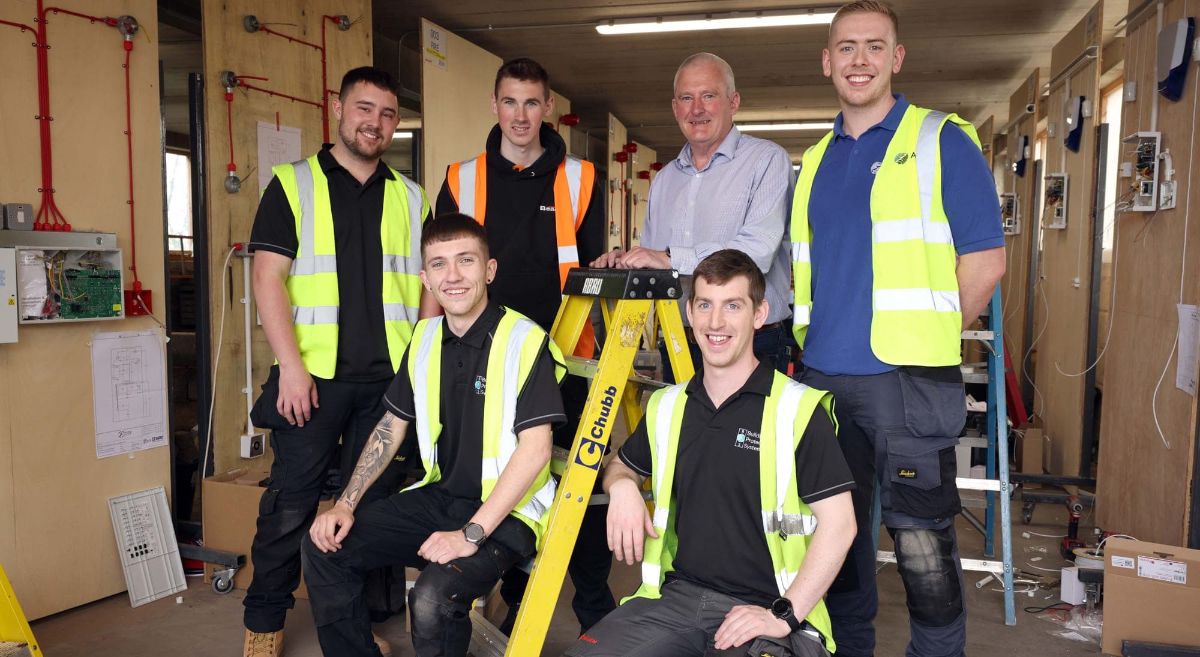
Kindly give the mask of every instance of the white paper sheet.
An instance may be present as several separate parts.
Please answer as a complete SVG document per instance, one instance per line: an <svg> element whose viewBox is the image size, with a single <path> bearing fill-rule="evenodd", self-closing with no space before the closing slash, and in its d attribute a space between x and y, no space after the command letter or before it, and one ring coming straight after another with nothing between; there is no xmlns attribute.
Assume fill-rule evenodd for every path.
<svg viewBox="0 0 1200 657"><path fill-rule="evenodd" d="M1177 304L1178 316L1178 352L1176 378L1176 387L1193 396L1197 395L1197 379L1198 351L1200 351L1200 308L1194 305L1184 304Z"/></svg>
<svg viewBox="0 0 1200 657"><path fill-rule="evenodd" d="M297 128L286 126L277 126L273 123L258 121L257 126L257 135L258 153L257 174L260 196L272 179L273 175L271 170L273 166L297 161L301 159L301 131Z"/></svg>
<svg viewBox="0 0 1200 657"><path fill-rule="evenodd" d="M165 343L160 329L135 332L98 333L93 336L91 345L94 410L97 458L103 458L167 445Z"/></svg>

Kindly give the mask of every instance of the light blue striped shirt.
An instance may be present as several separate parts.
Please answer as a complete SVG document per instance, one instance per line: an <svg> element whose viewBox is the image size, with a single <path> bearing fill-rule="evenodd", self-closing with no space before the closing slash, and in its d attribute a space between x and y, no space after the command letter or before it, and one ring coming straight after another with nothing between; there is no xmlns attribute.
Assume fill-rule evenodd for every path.
<svg viewBox="0 0 1200 657"><path fill-rule="evenodd" d="M727 248L743 251L756 263L766 278L766 297L770 307L767 323L782 321L790 316L790 257L787 233L794 174L787 152L779 144L740 133L734 126L705 167L697 171L692 162L690 145L685 145L678 157L660 171L654 179L649 193L647 217L641 241L642 246L657 250L670 248L672 267L687 276L684 286L690 294L690 276L699 262L716 251Z"/></svg>

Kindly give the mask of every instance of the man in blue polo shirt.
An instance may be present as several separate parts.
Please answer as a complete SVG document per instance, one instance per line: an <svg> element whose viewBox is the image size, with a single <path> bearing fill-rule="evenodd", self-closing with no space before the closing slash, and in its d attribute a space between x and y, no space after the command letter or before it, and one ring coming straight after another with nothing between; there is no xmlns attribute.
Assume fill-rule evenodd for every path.
<svg viewBox="0 0 1200 657"><path fill-rule="evenodd" d="M840 442L858 484L853 497L860 525L855 543L826 600L840 656L872 656L877 602L871 507L878 493L884 523L893 538L910 614L909 657L964 655L965 613L954 523L959 507L954 449L965 419L959 334L985 307L1004 269L1004 244L994 183L972 126L957 116L915 107L891 90L891 76L899 72L904 58L895 12L884 2L862 0L842 6L832 22L823 60L823 73L832 79L841 109L833 131L805 153L793 201L791 225L795 298L793 331L803 351L802 383L834 393Z"/></svg>

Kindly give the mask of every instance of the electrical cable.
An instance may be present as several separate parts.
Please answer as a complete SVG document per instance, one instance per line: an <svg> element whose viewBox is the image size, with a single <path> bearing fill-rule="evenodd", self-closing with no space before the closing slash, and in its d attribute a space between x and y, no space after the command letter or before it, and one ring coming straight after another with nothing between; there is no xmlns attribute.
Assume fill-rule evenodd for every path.
<svg viewBox="0 0 1200 657"><path fill-rule="evenodd" d="M213 365L212 378L216 380L222 349L228 292L225 279L232 256L239 250L239 246L234 246L229 249L221 269L221 290L220 313L218 334ZM202 477L207 471L208 461L211 447L213 428L213 414L218 386L213 386L209 404L204 451L202 455L200 472Z"/></svg>

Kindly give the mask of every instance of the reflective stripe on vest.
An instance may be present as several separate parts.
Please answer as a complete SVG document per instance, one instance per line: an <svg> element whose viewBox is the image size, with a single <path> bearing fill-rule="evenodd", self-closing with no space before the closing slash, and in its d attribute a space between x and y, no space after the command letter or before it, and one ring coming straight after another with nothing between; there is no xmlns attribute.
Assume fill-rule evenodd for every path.
<svg viewBox="0 0 1200 657"><path fill-rule="evenodd" d="M564 372L562 354L539 326L515 311L507 308L493 335L487 361L481 460L481 500L486 501L517 448L518 440L514 430L517 400L540 355L543 343L547 345L556 364L555 374L560 381ZM437 458L437 444L443 428L441 420L441 353L443 317L419 321L415 330L408 363L408 370L414 393L418 445L426 473L424 479L411 486L409 490L440 481L441 473ZM554 500L555 484L548 464L538 475L512 513L535 533L539 546L549 519L549 510Z"/></svg>
<svg viewBox="0 0 1200 657"><path fill-rule="evenodd" d="M871 338L872 351L879 360L896 365L954 365L960 362L961 311L956 274L957 259L950 226L942 204L940 134L947 120L957 124L978 145L974 127L959 117L909 105L890 143L871 188L873 291ZM808 213L815 176L832 136L832 131L804 154L793 202L791 227L794 289L794 335L802 348L811 318L812 304L810 244L813 236Z"/></svg>
<svg viewBox="0 0 1200 657"><path fill-rule="evenodd" d="M336 244L327 180L316 155L306 159L272 168L292 208L297 227L298 249L292 262L287 284L298 347L306 369L314 376L329 379L335 376L338 338L339 300ZM418 316L421 286L418 273L421 267L419 248L422 222L429 208L424 192L417 184L392 170L394 179L384 182L383 218L381 222L383 319L389 355L393 368L397 368Z"/></svg>
<svg viewBox="0 0 1200 657"><path fill-rule="evenodd" d="M760 513L778 594L783 595L796 577L817 523L809 508L797 494L795 454L810 419L819 407L832 418L830 394L790 380L783 374L775 372L770 393L765 402L760 430L759 465ZM658 598L667 573L671 572L678 545L675 524L674 476L682 423L687 397L686 384L678 384L654 392L648 403L645 416L647 435L650 443L655 511L652 515L652 523L659 538L645 540L641 587L622 603L634 597ZM828 613L823 602L819 601L806 618L826 639L827 650L836 650Z"/></svg>

